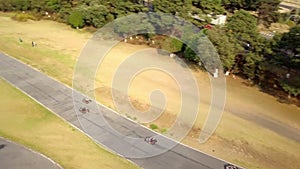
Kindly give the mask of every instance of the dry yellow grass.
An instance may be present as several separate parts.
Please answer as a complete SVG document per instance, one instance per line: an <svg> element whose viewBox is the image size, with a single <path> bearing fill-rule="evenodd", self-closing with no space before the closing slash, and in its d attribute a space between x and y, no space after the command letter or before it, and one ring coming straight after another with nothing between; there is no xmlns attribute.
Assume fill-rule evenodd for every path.
<svg viewBox="0 0 300 169"><path fill-rule="evenodd" d="M200 110L199 115L195 123L194 130L185 138L183 142L205 152L248 168L259 168L263 169L270 168L297 168L300 150L300 143L279 135L252 122L247 121L231 114L229 110L246 112L255 115L262 115L273 119L287 125L300 129L300 117L299 108L293 105L281 104L277 102L275 98L267 94L260 92L256 87L249 87L243 84L245 81L238 78L235 80L229 77L227 80L227 88L226 111L219 126L218 127L214 136L206 144L199 144L198 139L200 130L204 123L209 109L208 103L211 99L210 86L209 80L207 74L198 70L193 72L197 80L202 101L199 106ZM169 128L176 118L176 112L178 112L178 102L180 99L179 91L172 79L166 75L152 70L141 73L131 81L129 92L134 105L141 110L147 110L150 104L149 95L153 89L158 89L162 90L167 98L168 103L163 115L153 123L157 124L160 129ZM96 91L96 95L98 100L112 108L115 108L112 100L110 88L115 71L123 60L134 53L147 48L144 46L138 46L122 43L113 48L113 49L105 58L98 73L96 86L100 87ZM289 166L291 162L296 166ZM127 112L131 117L130 112ZM286 158L288 160L281 160Z"/></svg>
<svg viewBox="0 0 300 169"><path fill-rule="evenodd" d="M36 22L32 21L24 22L17 22L8 17L0 17L0 50L6 52L20 60L37 68L49 75L71 86L72 73L74 65L82 47L84 46L91 34L80 30L72 32L70 27L64 24L51 21L42 21ZM32 40L37 43L37 47L32 49L31 45ZM19 43L19 38L23 39L23 43Z"/></svg>
<svg viewBox="0 0 300 169"><path fill-rule="evenodd" d="M66 169L93 169L97 168L114 169L118 168L131 169L138 168L138 167L124 159L105 150L98 145L89 138L66 123L19 91L11 86L1 79L0 80L0 126L0 135L24 145L32 149L40 152L48 156L61 165Z"/></svg>
<svg viewBox="0 0 300 169"><path fill-rule="evenodd" d="M198 144L199 131L194 130L189 133L190 138L186 138L183 142L186 144L191 145L207 153L235 163L248 168L259 168L263 169L268 168L274 168L279 169L292 168L296 169L300 164L299 160L300 146L299 142L294 141L278 135L267 129L261 127L251 122L239 118L227 112L225 112L222 120L215 134L204 144Z"/></svg>

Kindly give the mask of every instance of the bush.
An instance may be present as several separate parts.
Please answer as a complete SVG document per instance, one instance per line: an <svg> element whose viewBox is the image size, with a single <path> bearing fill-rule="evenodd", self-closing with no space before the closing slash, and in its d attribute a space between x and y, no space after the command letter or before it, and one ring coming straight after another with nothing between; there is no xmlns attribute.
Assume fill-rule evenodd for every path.
<svg viewBox="0 0 300 169"><path fill-rule="evenodd" d="M294 21L288 20L286 24L291 27L297 26L296 25L296 23Z"/></svg>
<svg viewBox="0 0 300 169"><path fill-rule="evenodd" d="M168 37L163 41L162 46L163 49L168 51L172 53L176 53L181 51L183 46L183 43L179 40L175 39L175 38Z"/></svg>
<svg viewBox="0 0 300 169"><path fill-rule="evenodd" d="M81 13L77 11L73 12L72 12L69 17L68 19L68 23L74 28L80 28L84 26L84 22L83 17Z"/></svg>
<svg viewBox="0 0 300 169"><path fill-rule="evenodd" d="M36 17L28 13L18 13L11 18L17 21L26 22L28 19L33 20L38 20Z"/></svg>
<svg viewBox="0 0 300 169"><path fill-rule="evenodd" d="M151 124L150 127L153 131L154 130L158 129L158 126L155 124Z"/></svg>
<svg viewBox="0 0 300 169"><path fill-rule="evenodd" d="M283 82L280 83L280 84L284 91L288 93L290 97L291 94L292 95L296 97L300 94L300 88L295 85L295 86L289 84L283 81Z"/></svg>
<svg viewBox="0 0 300 169"><path fill-rule="evenodd" d="M196 62L196 63L200 61L200 59L191 48L187 47L186 47L184 51L184 55L185 59L189 60L187 61L192 61Z"/></svg>
<svg viewBox="0 0 300 169"><path fill-rule="evenodd" d="M164 129L160 129L162 130L160 131L162 134L166 134L167 133L167 129L166 128L162 128Z"/></svg>

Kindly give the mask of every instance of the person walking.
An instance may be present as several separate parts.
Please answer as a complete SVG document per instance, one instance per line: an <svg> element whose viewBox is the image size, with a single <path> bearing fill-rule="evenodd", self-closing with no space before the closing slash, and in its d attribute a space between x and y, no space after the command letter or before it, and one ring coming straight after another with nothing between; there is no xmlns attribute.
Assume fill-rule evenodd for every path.
<svg viewBox="0 0 300 169"><path fill-rule="evenodd" d="M32 42L32 47L36 47L37 43L33 41Z"/></svg>

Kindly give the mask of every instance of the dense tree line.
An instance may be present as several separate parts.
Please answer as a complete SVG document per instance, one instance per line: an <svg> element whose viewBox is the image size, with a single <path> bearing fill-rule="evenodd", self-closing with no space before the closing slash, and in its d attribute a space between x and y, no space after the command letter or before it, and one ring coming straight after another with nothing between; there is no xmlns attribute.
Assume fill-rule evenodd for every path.
<svg viewBox="0 0 300 169"><path fill-rule="evenodd" d="M168 13L179 16L197 23L195 20L190 19L189 14L196 14L201 15L206 19L204 14L223 14L227 11L233 11L237 9L252 10L257 11L259 16L259 21L268 24L275 21L278 14L276 13L280 0L211 0L207 1L199 0L154 0L150 2L142 0L0 0L0 11L32 11L36 13L40 13L47 12L51 14L55 14L59 20L65 22L71 21L71 23L74 27L81 26L88 26L101 27L106 23L116 18L133 13L152 11ZM72 24L75 19L77 24ZM78 25L78 23L83 23L83 25ZM70 15L73 19L69 20ZM198 23L201 27L203 24Z"/></svg>
<svg viewBox="0 0 300 169"><path fill-rule="evenodd" d="M167 13L181 17L197 26L203 30L196 36L203 36L204 33L215 46L225 69L250 79L265 88L271 88L275 86L280 90L286 91L291 96L300 96L300 27L296 26L290 29L290 31L284 34L279 34L270 40L261 37L257 28L258 23L267 26L279 19L279 15L277 12L280 0L211 0L207 1L203 0L154 0L149 2L142 0L0 0L0 11L29 11L35 14L49 13L53 19L70 24L73 28L80 28L86 26L92 26L98 28L115 19L121 17L134 13L145 12L149 11ZM154 23L143 25L144 22L138 20L131 24L119 23L114 30L117 32L128 32L135 33L135 30L143 28L149 30L153 30L162 28L166 31L171 31L171 34L175 34L177 30L173 27L174 23L168 21L168 17L160 18ZM201 62L189 45L171 38L164 38L162 47L176 53L182 53L187 60L197 63ZM209 24L210 20L209 14L213 16L219 14L230 14L226 25L222 27L215 26L213 29L202 29L204 25ZM197 37L189 37L188 41L192 42ZM200 16L203 20L196 19L190 16ZM153 35L142 35L149 39ZM256 12L256 16L249 12Z"/></svg>
<svg viewBox="0 0 300 169"><path fill-rule="evenodd" d="M269 73L263 79L265 82L268 78L268 76L272 75L276 77L275 79L277 84L285 91L288 92L289 96L296 96L300 94L300 26L296 26L291 28L289 32L279 35L275 37L271 46L272 50L272 54L265 54L266 58L264 64L265 73Z"/></svg>

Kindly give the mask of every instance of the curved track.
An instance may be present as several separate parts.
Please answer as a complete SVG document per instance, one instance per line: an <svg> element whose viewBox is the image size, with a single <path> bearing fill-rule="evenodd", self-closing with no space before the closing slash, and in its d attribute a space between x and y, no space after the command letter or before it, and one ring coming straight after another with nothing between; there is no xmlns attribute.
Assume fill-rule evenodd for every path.
<svg viewBox="0 0 300 169"><path fill-rule="evenodd" d="M4 139L0 137L0 168L7 169L57 169L61 169L61 167L51 160L44 156L40 154L26 148L20 145L14 143L10 141Z"/></svg>
<svg viewBox="0 0 300 169"><path fill-rule="evenodd" d="M10 57L0 53L0 77L1 77L31 97L41 104L67 121L74 126L83 131L96 141L111 150L117 153L122 154L126 148L130 147L130 150L147 155L148 152L163 149L169 144L174 143L174 141L162 136L159 139L159 143L153 146L144 142L129 142L122 137L111 132L107 125L98 123L94 121L96 114L94 114L95 108L90 107L90 113L82 114L81 116L77 116L74 110L73 97L71 89L36 70ZM164 169L168 168L177 169L222 169L227 162L213 157L178 143L175 147L159 155L146 158L130 158L130 160L143 168L150 169ZM137 138L143 138L150 135L156 135L152 131L114 113L110 110L101 105L98 105L102 114L114 129L126 136L131 136ZM78 118L80 118L80 122L85 124L88 128L83 129L79 122ZM76 100L83 104L81 100Z"/></svg>

